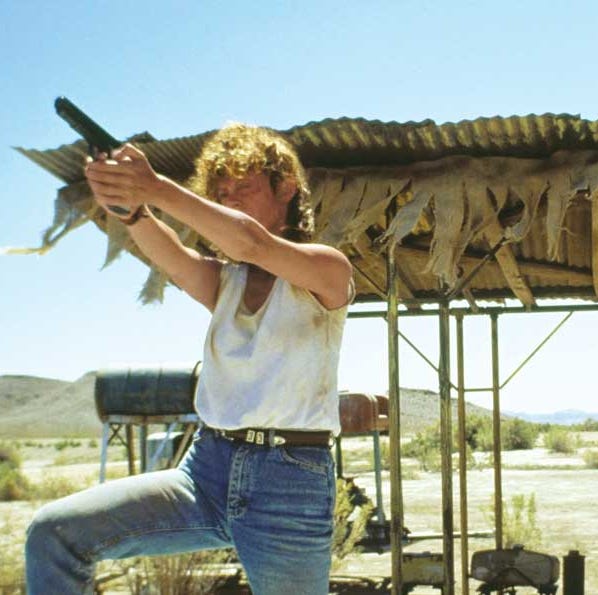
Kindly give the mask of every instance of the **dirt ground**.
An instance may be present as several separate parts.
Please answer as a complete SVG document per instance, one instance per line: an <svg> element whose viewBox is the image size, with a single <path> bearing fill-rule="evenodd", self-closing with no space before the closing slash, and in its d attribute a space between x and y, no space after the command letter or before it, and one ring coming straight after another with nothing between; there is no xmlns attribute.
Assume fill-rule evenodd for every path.
<svg viewBox="0 0 598 595"><path fill-rule="evenodd" d="M514 495L522 494L528 497L534 493L537 507L537 523L541 532L542 547L533 549L560 558L562 572L562 558L571 550L578 550L585 557L585 595L598 594L598 515L596 511L596 495L598 488L598 470L587 469L582 458L583 449L570 456L552 454L542 448L532 450L507 452L502 453L503 470L502 475L503 499L508 503ZM440 533L442 529L442 508L441 479L439 473L421 473L418 479L403 480L403 495L406 526L414 533ZM487 511L494 498L494 476L491 468L467 472L468 532L491 530L492 526ZM340 572L353 575L388 576L391 572L391 554L362 553L347 560ZM424 552L441 553L442 539L417 540L404 547L404 552ZM457 538L454 543L455 561L456 595L462 595L461 566L461 542ZM457 474L453 475L454 531L460 531L459 479ZM356 475L357 484L366 490L370 497L375 498L374 474L370 472ZM494 538L468 539L469 557L474 551L494 548ZM388 472L383 472L383 492L385 511L390 510L390 485ZM536 594L535 589L521 587L517 589L519 595ZM480 583L470 578L469 591L474 594ZM412 593L431 593L430 589L420 587ZM561 578L559 591L563 592Z"/></svg>
<svg viewBox="0 0 598 595"><path fill-rule="evenodd" d="M537 518L542 538L542 547L536 550L557 556L561 560L569 550L579 550L586 558L586 595L598 594L598 517L595 506L598 483L598 470L587 469L583 461L581 448L575 456L554 455L539 447L532 451L509 452L502 455L504 469L502 475L503 497L508 503L514 494L535 495L537 510ZM404 479L403 484L405 523L412 533L440 533L442 529L441 479L439 473L420 473L416 479ZM0 502L0 549L4 554L0 560L0 577L3 565L22 564L22 547L25 529L40 502ZM494 488L493 469L487 468L468 472L468 522L470 531L491 530L491 523L486 510L492 503ZM45 457L40 451L40 459L25 460L23 469L32 481L39 481L46 476L63 476L75 480L94 483L97 479L100 461L60 465L51 452ZM391 576L391 553L362 553L349 556L336 572L343 575L375 576ZM442 552L442 539L428 539L414 542L405 546L404 552ZM375 500L374 475L372 471L353 473L347 468L348 474L355 475L357 483ZM454 541L455 560L456 594L462 595L460 539ZM494 538L469 539L469 556L473 551L494 548ZM453 478L455 532L459 530L459 477L455 474ZM390 485L388 472L383 472L383 497L386 512L390 509ZM116 474L124 472L124 461L110 463ZM417 588L413 593L440 593L429 588ZM469 593L475 593L479 583L470 579ZM536 593L535 589L519 588L518 593L522 595ZM558 591L562 593L562 580Z"/></svg>

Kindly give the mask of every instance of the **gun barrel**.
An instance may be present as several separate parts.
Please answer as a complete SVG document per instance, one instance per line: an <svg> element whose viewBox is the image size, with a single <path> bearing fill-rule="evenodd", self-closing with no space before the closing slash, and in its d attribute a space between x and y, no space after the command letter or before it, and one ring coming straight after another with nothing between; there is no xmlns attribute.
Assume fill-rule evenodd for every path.
<svg viewBox="0 0 598 595"><path fill-rule="evenodd" d="M76 131L93 147L100 151L109 153L111 149L121 146L123 143L112 136L68 99L65 97L58 97L55 101L55 108L58 115L62 118Z"/></svg>

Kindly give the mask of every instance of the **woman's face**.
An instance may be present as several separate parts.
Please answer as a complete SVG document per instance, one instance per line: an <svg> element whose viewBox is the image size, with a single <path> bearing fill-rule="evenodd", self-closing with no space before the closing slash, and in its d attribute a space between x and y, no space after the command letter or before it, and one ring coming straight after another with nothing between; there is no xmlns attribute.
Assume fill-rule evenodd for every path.
<svg viewBox="0 0 598 595"><path fill-rule="evenodd" d="M216 183L216 200L224 206L238 210L252 217L273 233L278 233L286 220L288 202L287 195L284 191L276 192L271 187L269 175L265 173L249 174L241 178L223 178Z"/></svg>

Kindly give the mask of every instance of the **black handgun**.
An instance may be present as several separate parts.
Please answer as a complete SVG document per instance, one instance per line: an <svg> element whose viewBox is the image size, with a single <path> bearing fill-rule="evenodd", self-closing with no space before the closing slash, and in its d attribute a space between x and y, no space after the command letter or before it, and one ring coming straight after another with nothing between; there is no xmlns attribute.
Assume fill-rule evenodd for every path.
<svg viewBox="0 0 598 595"><path fill-rule="evenodd" d="M55 101L55 108L58 115L62 118L79 134L87 141L89 148L89 155L96 160L98 153L105 153L110 156L113 149L117 148L123 145L124 143L116 139L94 121L68 99L65 97L58 97ZM118 206L113 205L108 207L115 213L119 215L127 215L131 211Z"/></svg>

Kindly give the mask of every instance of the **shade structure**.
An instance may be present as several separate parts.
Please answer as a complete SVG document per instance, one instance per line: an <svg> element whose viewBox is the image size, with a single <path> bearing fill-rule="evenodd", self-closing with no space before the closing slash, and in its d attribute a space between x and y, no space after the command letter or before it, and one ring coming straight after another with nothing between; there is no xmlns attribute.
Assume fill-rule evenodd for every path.
<svg viewBox="0 0 598 595"><path fill-rule="evenodd" d="M439 125L431 121L400 123L343 118L305 124L280 132L296 146L309 174L315 211L318 240L338 247L348 255L356 270L357 302L385 299L387 278L383 251L390 241L398 243L397 268L399 300L413 309L423 302L436 302L452 291L474 301L515 297L527 306L544 297L577 297L594 299L597 289L592 228L598 226L594 193L598 180L598 123L569 115L492 117ZM90 220L108 235L107 264L125 249L142 258L130 241L123 225L106 215L93 201L81 170L87 149L83 140L51 150L17 149L67 184L58 193L55 221L46 232L41 250L46 250L71 230ZM183 138L156 140L147 132L129 139L146 153L156 170L184 184L193 172L193 164L211 131ZM160 300L167 280L154 270L142 292L143 301ZM163 215L187 244L209 254L210 248L198 234ZM389 220L386 215L391 204L397 205L396 215ZM478 268L470 283L462 283Z"/></svg>

